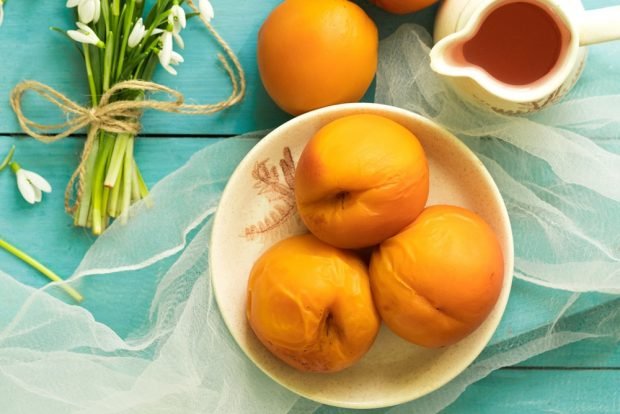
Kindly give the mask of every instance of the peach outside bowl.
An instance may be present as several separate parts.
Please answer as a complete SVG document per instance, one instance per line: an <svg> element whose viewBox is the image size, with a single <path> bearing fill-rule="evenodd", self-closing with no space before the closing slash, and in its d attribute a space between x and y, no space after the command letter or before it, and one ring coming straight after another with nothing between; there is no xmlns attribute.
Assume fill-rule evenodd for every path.
<svg viewBox="0 0 620 414"><path fill-rule="evenodd" d="M480 160L458 139L438 125L419 115L399 108L379 104L356 103L331 106L307 113L291 120L269 133L245 157L232 175L224 191L214 220L210 250L210 271L215 297L225 324L242 350L263 372L286 388L308 399L334 406L365 409L392 406L417 399L443 386L468 367L482 351L497 328L507 303L511 286L514 257L512 233L506 207L492 178ZM273 355L258 341L247 322L245 310L247 281L252 265L264 251L276 242L291 235L308 232L296 212L294 193L294 167L307 141L324 125L337 118L358 113L372 113L392 119L409 129L418 137L427 154L430 167L430 191L428 204L452 204L468 208L479 214L492 226L502 245L505 261L504 284L499 298L492 312L478 329L454 345L436 349L418 347L398 337L383 325L370 351L359 362L341 372L330 374L304 373L291 368Z"/></svg>

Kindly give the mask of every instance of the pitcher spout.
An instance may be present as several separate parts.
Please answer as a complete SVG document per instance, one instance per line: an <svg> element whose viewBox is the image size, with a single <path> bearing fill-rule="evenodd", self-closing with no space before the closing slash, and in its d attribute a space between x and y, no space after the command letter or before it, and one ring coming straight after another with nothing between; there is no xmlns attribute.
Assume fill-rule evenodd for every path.
<svg viewBox="0 0 620 414"><path fill-rule="evenodd" d="M470 33L466 31L461 31L445 37L434 45L430 52L430 66L433 71L447 78L464 78L472 80L480 87L484 89L491 90L498 89L493 86L494 82L487 72L467 60L464 54L464 46L471 37Z"/></svg>
<svg viewBox="0 0 620 414"><path fill-rule="evenodd" d="M471 76L471 72L470 68L465 59L463 53L463 45L466 40L462 33L455 33L446 37L434 45L430 52L430 65L432 70L441 75L451 77Z"/></svg>
<svg viewBox="0 0 620 414"><path fill-rule="evenodd" d="M572 32L568 16L551 0L482 0L480 4L464 19L465 23L460 29L445 35L432 48L430 54L430 65L432 70L446 78L452 87L465 97L472 97L471 101L489 103L492 108L541 107L565 92L579 73L582 56L578 50L578 39Z"/></svg>

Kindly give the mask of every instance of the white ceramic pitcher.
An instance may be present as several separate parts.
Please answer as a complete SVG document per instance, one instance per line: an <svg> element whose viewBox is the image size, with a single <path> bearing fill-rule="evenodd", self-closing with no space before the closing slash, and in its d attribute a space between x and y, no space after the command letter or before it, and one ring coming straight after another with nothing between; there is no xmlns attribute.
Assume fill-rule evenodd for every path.
<svg viewBox="0 0 620 414"><path fill-rule="evenodd" d="M536 111L556 101L572 88L579 77L585 63L586 45L620 39L620 5L585 12L580 0L444 0L436 17L434 37L436 43L430 53L432 69L443 76L462 97L502 113L515 114ZM519 50L519 41L506 41L505 49L499 39L507 39L507 27L514 28L525 37L538 35L526 28L528 21L524 16L532 15L539 19L531 22L533 30L551 34L540 39L531 50ZM514 60L532 73L519 75L520 65L508 64L519 56L527 56L521 60ZM521 19L511 22L509 16L516 16L511 10L526 12ZM545 60L552 62L547 70Z"/></svg>

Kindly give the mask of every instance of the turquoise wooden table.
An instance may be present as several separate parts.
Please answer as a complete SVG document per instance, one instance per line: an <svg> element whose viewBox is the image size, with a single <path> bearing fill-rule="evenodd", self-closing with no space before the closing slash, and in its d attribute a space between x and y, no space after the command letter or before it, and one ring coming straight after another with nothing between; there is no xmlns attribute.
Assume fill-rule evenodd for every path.
<svg viewBox="0 0 620 414"><path fill-rule="evenodd" d="M32 168L48 178L55 191L38 206L27 205L19 195L13 175L7 172L0 174L0 235L16 245L22 247L62 275L70 276L95 238L85 231L73 227L71 218L63 212L63 189L75 167L83 140L82 134L51 145L38 143L22 133L8 104L9 91L21 80L36 79L63 92L76 101L86 103L86 81L82 64L71 44L49 30L49 26L71 28L72 12L64 7L64 1L29 2L13 0L5 8L5 23L0 29L0 154L6 153L11 145L17 145L16 155L24 168ZM151 186L182 165L197 151L232 136L251 131L274 128L289 118L268 97L259 80L255 59L257 29L270 11L279 1L213 0L216 13L214 24L238 55L247 74L248 90L243 102L231 109L213 116L191 117L147 112L143 120L143 131L137 143L136 156L147 184ZM469 387L457 401L446 409L445 413L533 413L520 403L529 398L549 400L548 409L540 412L575 413L620 413L620 350L613 351L592 342L583 341L539 356L519 364L501 369ZM229 89L228 79L216 64L216 45L200 26L191 24L185 35L186 42L185 63L179 68L179 77L172 77L160 70L154 80L182 91L188 100L198 102L213 102L227 96ZM376 21L383 39L403 23L414 22L431 29L436 6L408 16L392 16L360 1L361 5ZM13 275L22 283L37 287L44 285L47 281L39 274L0 250L0 270ZM110 314L85 303L97 320L109 326L123 336L142 322L141 315ZM51 107L26 102L29 113L43 120L54 120L57 115ZM586 3L586 9L614 2L599 0ZM372 88L363 100L373 101ZM0 390L0 401L11 397ZM320 412L332 412L326 407Z"/></svg>

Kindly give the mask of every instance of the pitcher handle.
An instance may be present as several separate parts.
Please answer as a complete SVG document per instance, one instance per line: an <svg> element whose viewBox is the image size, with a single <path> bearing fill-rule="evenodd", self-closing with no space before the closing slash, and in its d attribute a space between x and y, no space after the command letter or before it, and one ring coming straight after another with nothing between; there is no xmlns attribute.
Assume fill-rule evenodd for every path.
<svg viewBox="0 0 620 414"><path fill-rule="evenodd" d="M620 39L620 6L613 6L603 8L585 11L581 16L580 33L580 45L583 46Z"/></svg>

